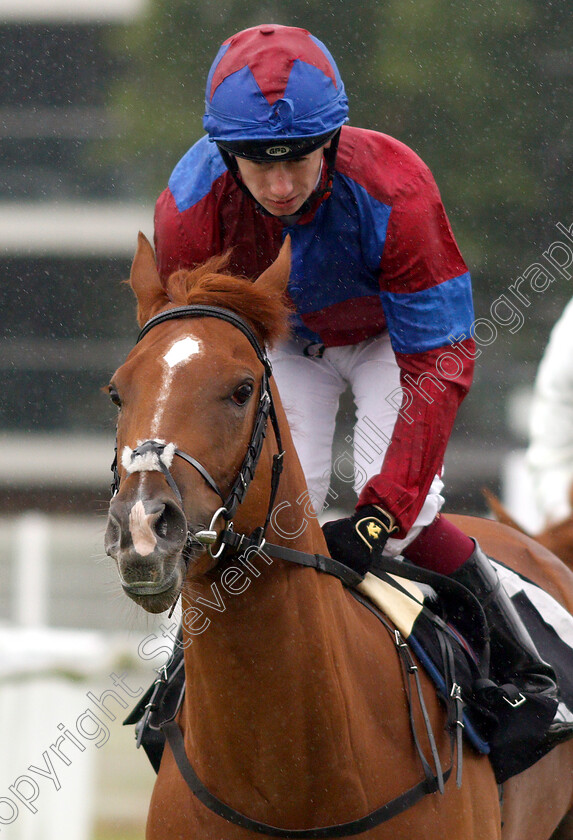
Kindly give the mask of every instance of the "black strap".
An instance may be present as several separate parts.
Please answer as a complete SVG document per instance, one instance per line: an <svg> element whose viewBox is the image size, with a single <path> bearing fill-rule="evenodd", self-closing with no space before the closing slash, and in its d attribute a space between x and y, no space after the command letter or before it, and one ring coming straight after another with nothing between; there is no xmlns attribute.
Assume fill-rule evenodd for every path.
<svg viewBox="0 0 573 840"><path fill-rule="evenodd" d="M362 581L363 576L347 566L325 555L307 553L274 544L264 541L260 541L260 529L257 529L250 538L232 531L225 532L222 536L222 540L231 550L244 552L251 547L255 547L260 551L275 559L281 559L295 564L313 568L336 577L346 586L353 587Z"/></svg>
<svg viewBox="0 0 573 840"><path fill-rule="evenodd" d="M190 464L192 466L198 471L206 482L221 499L223 501L222 494L214 480L203 466L197 459L176 448L174 453ZM176 489L176 493L180 497L179 489Z"/></svg>
<svg viewBox="0 0 573 840"><path fill-rule="evenodd" d="M463 716L464 703L462 698L461 689L456 680L455 671L455 658L450 639L445 632L438 632L437 636L442 656L443 668L446 692L449 688L449 695L446 699L447 715L447 722L446 727L455 739L456 760L456 784L459 789L462 783L462 757L463 753L462 736L464 727Z"/></svg>
<svg viewBox="0 0 573 840"><path fill-rule="evenodd" d="M376 616L394 638L402 666L404 680L407 692L410 725L415 746L426 775L426 779L432 783L436 783L440 793L444 793L444 784L451 773L453 762L446 774L442 770L441 763L435 740L420 681L418 667L414 660L409 646L397 629L392 627L381 612L371 601L355 590L350 590L353 597ZM435 770L435 774L426 758L418 737L413 712L413 705L412 678L415 684L417 697L433 759ZM456 702L453 694L444 698L448 709L448 721L453 717L452 708ZM461 750L458 754L458 771L461 780ZM450 742L452 760L454 751L454 741L452 736ZM453 657L449 640L446 643ZM448 683L448 672L446 672L446 686ZM389 580L390 585L394 585L393 581ZM438 633L439 638L444 634ZM454 729L450 729L451 735Z"/></svg>
<svg viewBox="0 0 573 840"><path fill-rule="evenodd" d="M295 564L315 568L319 571L332 575L340 579L343 584L350 587L355 586L362 581L362 576L349 567L325 555L307 553L268 543L265 543L263 549L268 555L277 559L282 559Z"/></svg>
<svg viewBox="0 0 573 840"><path fill-rule="evenodd" d="M356 835L373 828L413 806L425 796L438 790L436 779L426 778L408 790L379 808L356 820L324 827L304 829L289 829L273 826L250 818L223 802L206 788L196 774L186 755L182 733L176 721L167 721L161 728L165 734L180 772L191 791L205 806L218 815L230 822L252 831L275 837L308 839L319 838L336 838ZM444 781L449 775L449 770L444 776Z"/></svg>
<svg viewBox="0 0 573 840"><path fill-rule="evenodd" d="M140 331L136 341L137 344L154 326L167 321L187 317L214 317L232 324L246 336L269 375L272 370L269 359L264 351L256 334L247 322L233 311L221 307L195 304L176 307L157 314L147 321Z"/></svg>

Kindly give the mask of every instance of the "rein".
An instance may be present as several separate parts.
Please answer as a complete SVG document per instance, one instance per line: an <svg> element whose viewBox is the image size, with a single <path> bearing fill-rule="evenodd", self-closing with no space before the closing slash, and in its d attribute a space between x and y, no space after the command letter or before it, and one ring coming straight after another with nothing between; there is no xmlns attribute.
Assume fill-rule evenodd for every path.
<svg viewBox="0 0 573 840"><path fill-rule="evenodd" d="M361 576L341 563L326 556L307 553L265 542L264 536L270 520L282 470L284 454L276 412L269 383L272 372L271 364L254 331L240 316L225 308L205 305L189 305L172 308L153 317L141 328L136 344L155 326L174 319L193 317L214 317L229 323L241 331L249 341L264 368L257 412L249 445L238 475L226 499L221 494L210 474L197 459L175 448L173 452L195 468L224 503L215 513L209 529L193 534L188 531L185 549L194 541L208 546L213 557L220 557L224 552L235 553L254 547L276 558L313 568L338 577L344 585L351 587L363 580ZM303 840L317 840L356 835L371 829L413 806L427 794L444 791L444 785L451 773L452 767L443 772L421 689L416 667L407 645L397 631L393 631L379 612L351 589L351 594L373 612L395 636L395 642L402 663L406 681L410 723L415 745L424 769L424 778L405 792L361 818L349 822L307 829L286 829L266 824L248 817L219 799L206 788L196 774L186 754L182 732L173 715L159 725L169 743L179 770L192 793L210 810L227 821L252 831L270 836ZM248 536L234 533L231 520L252 481L262 449L269 417L274 430L278 451L273 457L270 497L265 523ZM431 749L435 772L430 766L423 754L415 729L410 686L411 677L415 682L418 700ZM181 494L167 466L161 458L166 445L159 441L151 440L140 444L131 452L131 459L151 451L157 457L158 467L181 502ZM461 781L461 704L458 698L453 698L454 714L450 708L450 731L457 727L458 786ZM117 446L112 469L113 474L112 493L117 493L119 489ZM213 530L216 519L221 515L227 524L221 535ZM219 538L221 544L216 553L212 554L211 547Z"/></svg>

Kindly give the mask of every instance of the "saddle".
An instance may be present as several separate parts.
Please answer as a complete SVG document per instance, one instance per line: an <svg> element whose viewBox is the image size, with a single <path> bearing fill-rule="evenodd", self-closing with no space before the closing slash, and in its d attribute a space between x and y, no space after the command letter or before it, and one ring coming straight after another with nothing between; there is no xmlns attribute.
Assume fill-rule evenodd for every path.
<svg viewBox="0 0 573 840"><path fill-rule="evenodd" d="M449 578L404 562L381 558L358 586L350 587L348 591L387 626L389 620L402 646L408 647L429 675L448 711L447 726L452 727L451 705L453 697L463 710L463 732L471 746L489 759L499 784L535 763L555 745L544 740L545 733L554 716L554 706L547 704L546 699L532 694L525 696L510 683L500 685L491 679L489 667L489 633L481 605L465 587ZM529 630L542 656L553 664L558 677L562 701L560 707L561 714L573 716L573 617L539 587L501 564L496 564L498 572ZM185 681L181 628L171 658L158 672L158 676L125 720L124 725L135 725L137 747L143 747L154 769L158 773L165 742L162 726L175 719L184 697ZM449 613L464 616L463 626L450 624Z"/></svg>
<svg viewBox="0 0 573 840"><path fill-rule="evenodd" d="M488 755L498 784L530 767L557 744L546 733L555 716L555 701L543 695L525 692L509 682L499 683L492 675L489 658L489 630L481 606L471 592L449 577L421 569L406 562L387 561L385 557L358 587L398 625L415 655L435 684L438 695L446 703L452 688L442 664L445 639L449 639L454 662L449 668L464 700L464 735L477 752ZM514 603L542 656L554 666L558 679L562 701L559 708L564 716L570 715L566 705L573 706L571 671L573 664L573 649L563 639L565 624L570 627L570 640L573 641L573 618L550 596L534 584L501 564L495 563L500 578L509 594L514 596ZM560 632L551 624L552 616ZM455 624L450 620L449 615L455 616Z"/></svg>

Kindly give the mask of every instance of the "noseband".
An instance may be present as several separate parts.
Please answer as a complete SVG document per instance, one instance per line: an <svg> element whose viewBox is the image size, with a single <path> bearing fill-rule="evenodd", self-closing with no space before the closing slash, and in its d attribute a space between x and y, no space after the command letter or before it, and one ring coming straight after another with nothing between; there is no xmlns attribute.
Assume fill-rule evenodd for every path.
<svg viewBox="0 0 573 840"><path fill-rule="evenodd" d="M283 452L278 422L269 383L272 372L271 363L253 330L240 316L225 308L206 305L185 305L168 310L152 317L141 329L135 344L140 342L149 331L159 324L176 319L213 317L231 324L241 332L249 341L264 369L261 381L259 400L250 441L238 474L226 498L223 497L216 483L206 468L195 458L177 448L173 448L173 454L184 460L198 471L210 488L220 497L222 504L215 513L208 529L192 534L188 531L187 542L199 542L210 546L219 538L214 529L216 519L221 516L227 524L227 529L232 529L232 518L241 503L254 476L264 442L269 416L272 423L279 453L274 455L269 506L265 524L259 529L261 542L269 522L282 468ZM146 440L127 453L130 462L137 471L137 459L151 455L154 470L161 471L182 505L182 496L169 469L170 461L164 457L166 445L163 441ZM112 497L118 492L120 483L116 449L113 467ZM225 547L223 542L220 551L212 556L219 556Z"/></svg>

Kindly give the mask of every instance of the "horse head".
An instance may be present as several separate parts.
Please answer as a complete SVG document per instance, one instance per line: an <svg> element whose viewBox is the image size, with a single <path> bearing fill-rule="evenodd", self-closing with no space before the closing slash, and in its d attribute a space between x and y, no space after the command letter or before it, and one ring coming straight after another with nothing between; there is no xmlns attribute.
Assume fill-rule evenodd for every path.
<svg viewBox="0 0 573 840"><path fill-rule="evenodd" d="M264 347L287 333L289 311L283 299L290 270L290 243L287 238L276 261L254 282L225 274L226 256L213 258L200 268L175 272L163 286L158 274L151 245L140 232L129 281L137 299L140 338L122 366L115 373L108 387L110 399L118 406L116 488L110 504L105 541L106 551L117 563L121 583L127 595L149 612L162 612L175 601L188 574L204 574L217 563L215 552L205 550L205 542L216 542L252 477L252 447L262 447L268 413L268 370ZM260 427L256 442L253 429Z"/></svg>

